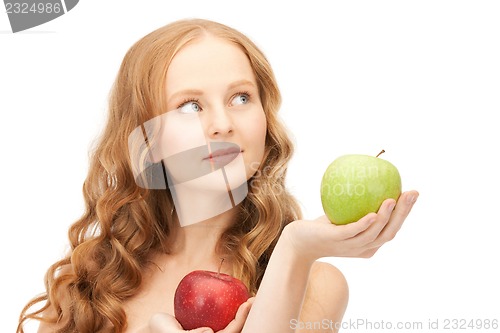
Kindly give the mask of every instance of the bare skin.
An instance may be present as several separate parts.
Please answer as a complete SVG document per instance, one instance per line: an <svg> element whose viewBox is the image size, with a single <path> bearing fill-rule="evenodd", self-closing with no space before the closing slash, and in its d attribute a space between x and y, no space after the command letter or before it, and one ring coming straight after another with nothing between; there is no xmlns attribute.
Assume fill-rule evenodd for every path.
<svg viewBox="0 0 500 333"><path fill-rule="evenodd" d="M325 320L340 321L344 314L348 300L348 287L344 276L333 265L317 262L321 257L370 257L384 244L394 238L410 211L418 195L415 190L402 194L397 203L391 199L384 202L378 213L369 214L358 221L344 226L335 226L324 216L309 221L301 220L292 222L285 228L272 256L257 295L241 306L235 319L221 333L291 333L290 321L295 319L304 322ZM206 37L186 46L175 58L167 73L167 100L173 96L181 97L179 103L173 100L168 109L180 108L204 112L200 117L205 137L210 140L234 142L241 147L248 178L251 174L250 164L262 161L266 125L254 75L247 58L240 49L229 43L211 36ZM185 332L174 317L173 302L175 289L184 275L198 269L217 271L220 260L215 247L223 229L236 221L236 207L201 222L179 228L174 241L176 246L172 254L154 256L152 265L144 275L143 285L139 293L124 304L128 320L127 333L178 333ZM53 332L55 328L41 323L39 333ZM227 274L232 274L232 265L229 260L220 270ZM295 330L299 333L324 333L332 330ZM200 328L189 332L213 332L206 328ZM208 55L200 61L194 61L199 54ZM186 98L196 97L197 102L185 102Z"/></svg>

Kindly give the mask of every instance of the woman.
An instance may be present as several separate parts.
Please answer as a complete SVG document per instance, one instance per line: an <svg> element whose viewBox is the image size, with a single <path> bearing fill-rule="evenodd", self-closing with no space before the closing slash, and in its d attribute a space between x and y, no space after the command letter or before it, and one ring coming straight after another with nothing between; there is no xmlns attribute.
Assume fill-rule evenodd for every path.
<svg viewBox="0 0 500 333"><path fill-rule="evenodd" d="M221 271L242 280L255 296L241 306L234 320L221 332L291 332L291 323L329 321L340 322L347 305L348 294L346 280L334 266L316 261L319 257L334 256L369 257L388 240L392 239L408 214L418 195L415 191L403 193L398 201L386 200L377 214L369 214L357 222L344 226L334 226L324 216L312 221L302 221L299 206L284 186L287 164L294 149L277 115L280 103L280 94L271 68L265 57L249 39L233 29L217 23L203 20L182 20L158 29L138 41L125 56L112 91L106 128L92 156L90 170L84 185L86 213L69 228L71 250L67 257L51 266L46 275L46 294L32 300L22 312L18 332L23 332L22 325L29 318L41 320L40 332L184 332L173 316L173 296L180 279L190 272L199 269L216 271L224 257ZM29 313L30 306L45 301L42 309ZM208 328L200 328L192 332L204 332Z"/></svg>

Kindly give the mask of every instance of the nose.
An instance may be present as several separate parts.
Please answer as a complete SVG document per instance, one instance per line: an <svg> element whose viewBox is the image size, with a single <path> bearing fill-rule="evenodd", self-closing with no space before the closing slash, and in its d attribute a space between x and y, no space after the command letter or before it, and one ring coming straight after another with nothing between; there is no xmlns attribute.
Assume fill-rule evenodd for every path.
<svg viewBox="0 0 500 333"><path fill-rule="evenodd" d="M225 108L218 108L217 110L213 110L210 113L208 122L208 134L211 139L223 138L232 135L234 132L234 126L231 117L228 112Z"/></svg>

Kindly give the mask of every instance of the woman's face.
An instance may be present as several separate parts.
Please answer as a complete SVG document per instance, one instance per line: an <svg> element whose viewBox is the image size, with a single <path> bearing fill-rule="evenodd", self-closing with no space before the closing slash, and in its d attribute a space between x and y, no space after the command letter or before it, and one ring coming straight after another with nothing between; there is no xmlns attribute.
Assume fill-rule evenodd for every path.
<svg viewBox="0 0 500 333"><path fill-rule="evenodd" d="M234 188L246 182L255 172L264 157L266 133L266 119L259 95L257 82L248 58L238 46L222 39L208 35L183 47L174 57L167 71L166 80L167 111L162 117L160 140L154 153L156 159L162 159L175 183L180 183L190 181L223 169L226 187Z"/></svg>

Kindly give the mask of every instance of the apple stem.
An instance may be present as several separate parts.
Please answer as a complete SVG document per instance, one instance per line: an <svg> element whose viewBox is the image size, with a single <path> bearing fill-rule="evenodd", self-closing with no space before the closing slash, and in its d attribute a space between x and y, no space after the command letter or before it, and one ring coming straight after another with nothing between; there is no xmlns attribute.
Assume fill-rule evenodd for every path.
<svg viewBox="0 0 500 333"><path fill-rule="evenodd" d="M385 150L382 149L379 153L379 154L375 156L378 157L382 154L385 153Z"/></svg>
<svg viewBox="0 0 500 333"><path fill-rule="evenodd" d="M220 276L220 273L222 265L225 259L223 258L221 258L221 262L218 269L217 278L221 277Z"/></svg>

